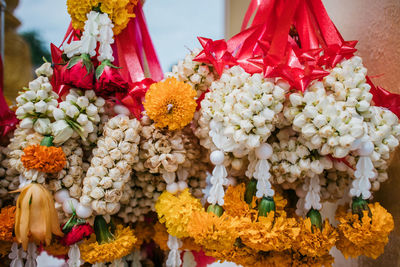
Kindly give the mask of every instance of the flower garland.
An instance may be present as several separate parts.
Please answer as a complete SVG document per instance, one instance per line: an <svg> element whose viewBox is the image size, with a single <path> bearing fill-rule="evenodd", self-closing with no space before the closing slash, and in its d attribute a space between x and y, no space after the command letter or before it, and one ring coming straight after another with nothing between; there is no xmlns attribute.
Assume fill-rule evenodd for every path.
<svg viewBox="0 0 400 267"><path fill-rule="evenodd" d="M86 16L91 10L95 9L107 14L113 22L115 26L113 30L115 35L117 35L127 26L129 19L135 17L135 15L133 12L133 7L138 4L138 0L124 0L120 1L104 0L99 1L97 0L80 1L74 0L68 0L67 3L68 11L71 16L72 24L75 29L83 29L86 20Z"/></svg>

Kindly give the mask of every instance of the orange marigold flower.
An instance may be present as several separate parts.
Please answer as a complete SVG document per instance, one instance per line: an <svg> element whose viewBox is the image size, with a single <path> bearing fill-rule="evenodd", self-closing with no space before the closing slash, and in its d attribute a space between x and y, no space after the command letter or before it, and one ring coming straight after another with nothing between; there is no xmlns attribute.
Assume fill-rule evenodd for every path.
<svg viewBox="0 0 400 267"><path fill-rule="evenodd" d="M185 126L190 123L192 119L197 106L195 99L197 94L190 84L178 81L174 78L169 78L165 80L151 85L145 96L144 108L149 118L154 121L156 126L160 128L168 127L171 130L181 129Z"/></svg>
<svg viewBox="0 0 400 267"><path fill-rule="evenodd" d="M117 225L114 237L116 238L112 242L99 244L96 240L94 234L89 240L85 240L79 247L81 252L81 256L84 261L92 264L96 263L107 262L111 262L117 259L119 259L131 253L134 247L136 240L133 231L128 227L125 228L121 225Z"/></svg>
<svg viewBox="0 0 400 267"><path fill-rule="evenodd" d="M253 196L253 200L250 205L245 202L244 197L245 197L246 185L243 183L236 186L229 186L225 193L224 200L224 207L225 213L231 216L246 217L257 218L258 211L254 208L256 207L256 202L257 198Z"/></svg>
<svg viewBox="0 0 400 267"><path fill-rule="evenodd" d="M143 222L138 222L134 230L134 233L137 239L137 241L135 244L135 248L138 249L139 249L144 242L150 242L152 239L155 233L154 226L151 224Z"/></svg>
<svg viewBox="0 0 400 267"><path fill-rule="evenodd" d="M154 233L153 240L160 248L160 249L165 251L169 250L167 243L168 241L169 235L165 226L162 224L158 222L154 225Z"/></svg>
<svg viewBox="0 0 400 267"><path fill-rule="evenodd" d="M197 251L197 252L202 250L202 247L195 242L193 238L183 238L182 241L182 247L180 249L183 251Z"/></svg>
<svg viewBox="0 0 400 267"><path fill-rule="evenodd" d="M224 201L224 209L227 214L234 217L236 216L241 217L249 217L254 220L258 217L257 203L256 203L258 199L254 196L251 204L250 205L245 202L244 197L245 197L246 185L243 183L236 186L229 186L225 194ZM276 192L274 198L276 209L277 216L281 213L285 213L284 209L287 204L287 200L283 198L283 196Z"/></svg>
<svg viewBox="0 0 400 267"><path fill-rule="evenodd" d="M342 207L339 207L335 218L341 223L337 226L339 234L339 238L335 246L341 251L346 258L351 257L356 257L363 255L375 259L381 255L384 251L384 248L388 241L388 236L394 227L394 223L392 215L378 203L368 204L372 215L372 217L368 216L368 211L363 211L363 216L360 220L358 215L351 212L346 212L346 208Z"/></svg>
<svg viewBox="0 0 400 267"><path fill-rule="evenodd" d="M49 173L56 173L62 170L66 163L66 157L62 149L59 147L50 146L50 147L38 145L32 145L24 148L24 155L21 156L21 160L23 164L26 169L34 169L42 172Z"/></svg>
<svg viewBox="0 0 400 267"><path fill-rule="evenodd" d="M267 217L259 217L257 221L252 221L249 219L243 219L243 228L239 229L240 238L244 244L258 251L276 251L280 252L291 248L294 241L300 233L300 229L295 218L287 218L283 213L281 216L275 217L274 212L270 212Z"/></svg>
<svg viewBox="0 0 400 267"><path fill-rule="evenodd" d="M292 255L292 264L289 266L298 267L307 267L311 266L316 267L328 267L333 265L334 259L330 254L325 254L318 257L314 257L304 256L299 253L294 252Z"/></svg>
<svg viewBox="0 0 400 267"><path fill-rule="evenodd" d="M310 218L300 219L299 226L300 224L301 229L300 233L297 238L293 244L293 249L299 252L304 256L315 257L319 257L324 255L329 254L330 249L334 246L338 238L338 234L335 228L330 225L328 220L325 220L322 231L318 227L312 226Z"/></svg>
<svg viewBox="0 0 400 267"><path fill-rule="evenodd" d="M1 209L0 218L0 241L12 242L14 241L13 232L15 221L16 206L8 206Z"/></svg>
<svg viewBox="0 0 400 267"><path fill-rule="evenodd" d="M189 236L193 238L196 243L207 249L213 249L217 250L222 249L228 249L232 248L235 242L239 235L238 230L243 227L242 222L239 218L234 218L228 215L224 214L220 217L217 216L213 213L202 211L197 212L193 212L189 223L187 229Z"/></svg>
<svg viewBox="0 0 400 267"><path fill-rule="evenodd" d="M45 246L44 249L48 254L53 256L56 257L64 256L68 254L69 248L69 247L64 246L57 241L56 242L52 242L52 244L48 246Z"/></svg>

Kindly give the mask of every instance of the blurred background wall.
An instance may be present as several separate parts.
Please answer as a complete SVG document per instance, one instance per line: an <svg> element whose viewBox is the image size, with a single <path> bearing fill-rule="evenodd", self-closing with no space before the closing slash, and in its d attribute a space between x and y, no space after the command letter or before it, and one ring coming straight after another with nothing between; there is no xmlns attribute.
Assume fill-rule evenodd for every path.
<svg viewBox="0 0 400 267"><path fill-rule="evenodd" d="M400 0L323 0L329 14L343 36L345 40L359 40L357 47L358 53L362 58L370 76L374 77L374 83L381 86L390 91L400 93ZM362 257L356 260L346 260L336 250L334 253L337 259L335 265L336 266L400 266L400 176L400 153L398 149L394 156L389 172L390 179L381 186L381 190L375 195L375 199L379 202L393 214L395 221L395 229L392 233L384 254L376 260L372 260ZM225 29L226 37L230 37L239 32L242 20L250 0L226 0L226 24ZM334 207L329 206L325 212L330 218L333 214Z"/></svg>
<svg viewBox="0 0 400 267"><path fill-rule="evenodd" d="M4 91L5 95L8 100L13 100L16 98L18 90L27 85L32 76L32 72L31 55L29 46L25 40L21 36L17 34L17 30L20 25L20 21L13 15L15 8L19 5L19 0L6 0L7 6L5 14L5 41L4 76Z"/></svg>

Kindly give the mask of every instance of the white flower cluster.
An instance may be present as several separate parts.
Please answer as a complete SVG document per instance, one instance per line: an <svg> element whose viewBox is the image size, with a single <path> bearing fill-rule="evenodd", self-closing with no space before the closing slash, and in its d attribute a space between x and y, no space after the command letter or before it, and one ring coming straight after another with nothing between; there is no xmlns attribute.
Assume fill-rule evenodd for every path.
<svg viewBox="0 0 400 267"><path fill-rule="evenodd" d="M97 42L100 42L98 60L100 61L107 60L114 61L113 53L111 45L114 41L113 36L113 25L111 20L106 13L101 13L94 11L92 11L87 14L87 19L85 23L84 30L82 35L81 40L73 41L69 44L65 44L63 47L64 51L69 58L77 55L84 54L88 54L92 57L96 55Z"/></svg>
<svg viewBox="0 0 400 267"><path fill-rule="evenodd" d="M321 174L326 169L332 168L332 161L328 158L319 156L316 151L311 151L303 144L302 140L295 131L288 127L280 130L276 135L278 140L272 143L273 153L270 159L272 165L271 170L273 183L278 184L294 184L289 187L294 187L296 183L303 182L305 178Z"/></svg>
<svg viewBox="0 0 400 267"><path fill-rule="evenodd" d="M158 198L161 194L166 188L166 184L161 176L152 174L147 172L143 173L137 172L131 176L132 177L127 186L125 186L123 194L120 201L121 203L121 208L118 214L118 216L124 220L124 223L132 222L133 223L144 220L144 216L151 211L155 212L155 204Z"/></svg>
<svg viewBox="0 0 400 267"><path fill-rule="evenodd" d="M293 109L298 109L298 114L293 117L293 129L298 132L305 141L305 145L311 150L318 150L320 155L331 155L336 158L342 158L348 155L353 148L353 143L364 134L363 120L362 116L358 113L355 107L347 106L346 101L337 101L333 94L327 95L322 82L316 82L302 95L298 93L291 94L289 98L292 107L285 111L287 118L293 114Z"/></svg>
<svg viewBox="0 0 400 267"><path fill-rule="evenodd" d="M82 194L80 201L82 205L89 206L98 214L114 214L118 212L120 208L120 202L124 189L130 178L133 164L138 162L138 146L140 139L139 133L141 127L139 121L132 119L124 115L118 115L109 120L104 127L104 135L97 141L97 146L93 151L93 157L89 168L83 181L83 187Z"/></svg>
<svg viewBox="0 0 400 267"><path fill-rule="evenodd" d="M35 145L40 144L41 140L44 139L42 135L36 132L31 129L22 129L19 124L14 132L14 137L10 139L10 143L7 147L6 152L7 158L4 163L7 167L7 175L12 181L13 187L11 190L17 189L20 184L20 180L19 176L26 177L23 179L28 179L40 183L45 183L45 173L40 173L34 170L26 170L21 161L21 157L24 153L25 148L31 145Z"/></svg>
<svg viewBox="0 0 400 267"><path fill-rule="evenodd" d="M176 173L180 165L184 163L186 159L186 152L183 141L181 131L177 131L171 132L159 129L149 122L148 117L143 117L142 122L142 127L140 133L141 138L140 142L139 157L139 161L132 166L136 172L149 172L153 174L161 174L167 185L175 186Z"/></svg>
<svg viewBox="0 0 400 267"><path fill-rule="evenodd" d="M202 63L194 61L192 60L200 53L200 49L194 49L191 53L187 55L183 61L179 61L178 64L172 67L172 72L164 74L167 77L174 77L178 80L190 84L197 92L197 97L200 97L202 93L206 91L217 78L217 75L212 66Z"/></svg>
<svg viewBox="0 0 400 267"><path fill-rule="evenodd" d="M261 144L266 142L271 133L275 128L277 114L282 111L286 93L289 88L288 84L282 81L276 82L272 79L264 79L261 74L248 75L241 67L235 66L225 71L221 76L220 80L213 82L210 88L210 92L206 94L204 99L201 104L201 114L199 121L200 128L196 133L201 140L202 145L213 150L213 144L219 149L225 152L232 152L235 157L242 158ZM212 139L212 143L208 140L210 135Z"/></svg>
<svg viewBox="0 0 400 267"><path fill-rule="evenodd" d="M98 137L97 132L101 119L100 116L104 111L105 100L101 97L97 97L94 91L90 90L83 92L77 89L71 89L65 100L59 104L58 108L54 108L52 112L55 120L56 120L51 126L54 138L53 142L56 144L62 144L70 138L80 136L83 140L91 143L95 143Z"/></svg>
<svg viewBox="0 0 400 267"><path fill-rule="evenodd" d="M18 108L17 107L16 114L17 118L21 120L20 127L25 129L29 129L33 128L37 132L44 135L51 133L51 127L50 127L53 109L58 106L58 95L52 91L52 85L51 85L48 77L40 76L29 83L29 87L24 89L16 99Z"/></svg>
<svg viewBox="0 0 400 267"><path fill-rule="evenodd" d="M81 195L82 190L81 186L84 173L83 164L83 149L81 148L81 144L78 138L71 138L62 145L61 147L66 157L67 163L63 170L55 174L48 175L48 189L55 192L63 188L69 189L69 195L75 199L79 199Z"/></svg>
<svg viewBox="0 0 400 267"><path fill-rule="evenodd" d="M8 160L6 159L7 153L7 148L2 146L0 146L0 207L2 207L6 205L6 203L11 202L11 205L15 197L11 194L9 194L9 190L10 191L18 189L18 178L17 173L12 173L12 175L6 174L10 172L7 171L8 167Z"/></svg>

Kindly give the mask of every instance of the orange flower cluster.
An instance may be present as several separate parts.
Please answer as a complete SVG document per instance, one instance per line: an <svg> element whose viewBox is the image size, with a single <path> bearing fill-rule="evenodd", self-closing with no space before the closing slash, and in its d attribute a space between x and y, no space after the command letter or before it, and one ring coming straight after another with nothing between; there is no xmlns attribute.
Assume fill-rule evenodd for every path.
<svg viewBox="0 0 400 267"><path fill-rule="evenodd" d="M34 169L42 172L49 173L56 173L62 170L66 163L66 157L62 149L58 147L50 147L38 145L34 145L24 148L24 155L21 156L21 160L23 164L26 169Z"/></svg>
<svg viewBox="0 0 400 267"><path fill-rule="evenodd" d="M368 214L368 210L363 212L363 216L360 220L358 215L351 212L346 212L345 207L340 207L337 211L336 218L340 223L338 226L339 238L336 244L336 246L343 254L346 258L351 257L356 257L363 255L375 259L381 255L384 251L384 248L388 241L388 236L394 227L394 223L392 215L378 203L370 204L369 205L372 217Z"/></svg>
<svg viewBox="0 0 400 267"><path fill-rule="evenodd" d="M13 232L15 221L16 206L9 206L1 209L0 216L0 241L11 242L13 242L15 238L13 236Z"/></svg>
<svg viewBox="0 0 400 267"><path fill-rule="evenodd" d="M230 261L245 266L332 266L334 260L329 252L335 244L343 252L346 257L351 256L365 255L375 258L381 254L388 239L388 235L393 228L393 217L377 203L369 205L373 218L368 217L368 211L364 212L364 216L361 221L357 216L339 209L337 216L340 223L337 230L326 219L319 228L313 225L310 218L289 217L285 212L287 201L278 193L274 196L275 210L270 212L265 216L260 216L256 206L261 201L254 196L251 203L247 204L245 200L246 187L243 183L234 187L229 187L225 195L224 213L219 217L213 213L206 212L199 205L198 200L191 196L187 190L176 196L169 193L164 193L157 204L156 209L161 220L167 227L159 223L156 224L154 239L163 250L167 250L168 232L179 233L183 241L190 242L202 248L206 255L213 257L221 261ZM311 218L316 219L311 214Z"/></svg>

